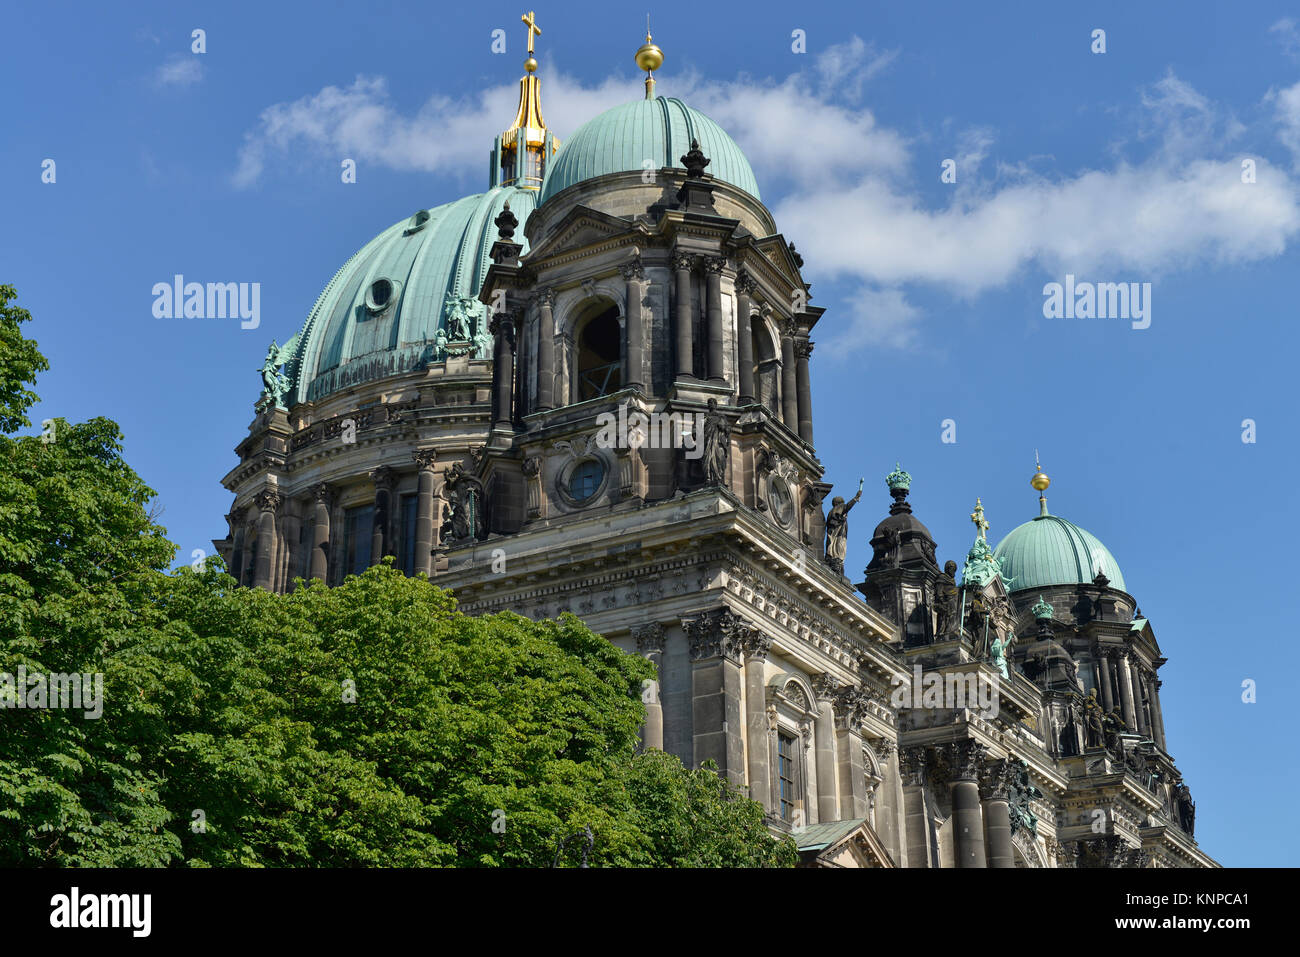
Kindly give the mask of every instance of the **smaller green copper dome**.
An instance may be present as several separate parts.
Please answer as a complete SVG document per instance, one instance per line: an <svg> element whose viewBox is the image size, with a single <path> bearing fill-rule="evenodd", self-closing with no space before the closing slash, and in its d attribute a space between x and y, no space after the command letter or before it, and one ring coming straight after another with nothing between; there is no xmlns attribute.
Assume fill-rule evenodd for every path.
<svg viewBox="0 0 1300 957"><path fill-rule="evenodd" d="M1068 521L1053 515L1042 515L1013 529L996 547L994 555L1001 563L1004 578L1010 579L1010 590L1015 592L1052 586L1091 583L1100 569L1109 580L1111 588L1126 591L1124 579L1116 560L1102 542L1089 532Z"/></svg>
<svg viewBox="0 0 1300 957"><path fill-rule="evenodd" d="M647 169L656 170L663 167L681 167L680 157L689 150L692 139L698 140L700 148L711 161L706 171L717 179L728 183L760 199L758 186L749 162L735 142L717 123L675 98L657 97L652 99L638 100L612 108L584 124L558 149L551 161L544 179L539 204L572 185L606 174Z"/></svg>

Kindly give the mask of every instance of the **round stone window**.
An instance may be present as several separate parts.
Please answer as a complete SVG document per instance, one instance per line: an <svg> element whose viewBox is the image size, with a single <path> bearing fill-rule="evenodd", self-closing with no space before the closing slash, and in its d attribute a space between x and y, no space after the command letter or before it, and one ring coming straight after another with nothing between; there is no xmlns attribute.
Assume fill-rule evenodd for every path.
<svg viewBox="0 0 1300 957"><path fill-rule="evenodd" d="M793 495L787 481L779 475L772 475L769 480L768 497L768 503L771 514L776 521L783 526L789 526L793 518L794 510Z"/></svg>
<svg viewBox="0 0 1300 957"><path fill-rule="evenodd" d="M606 470L605 465L598 459L584 459L575 464L569 472L566 485L569 497L577 504L585 503L594 497L599 491L604 481Z"/></svg>

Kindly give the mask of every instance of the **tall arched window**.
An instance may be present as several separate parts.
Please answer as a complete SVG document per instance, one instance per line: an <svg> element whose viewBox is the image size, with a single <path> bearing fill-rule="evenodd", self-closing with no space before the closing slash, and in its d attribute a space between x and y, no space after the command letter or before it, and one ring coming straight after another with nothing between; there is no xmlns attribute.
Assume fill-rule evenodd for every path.
<svg viewBox="0 0 1300 957"><path fill-rule="evenodd" d="M598 311L583 323L579 329L576 341L576 401L582 401L613 393L622 388L621 331L618 306L608 305Z"/></svg>
<svg viewBox="0 0 1300 957"><path fill-rule="evenodd" d="M774 344L762 320L755 316L752 321L752 352L754 363L754 381L757 402L766 407L779 419L781 412L779 402L778 385L780 374L780 361Z"/></svg>

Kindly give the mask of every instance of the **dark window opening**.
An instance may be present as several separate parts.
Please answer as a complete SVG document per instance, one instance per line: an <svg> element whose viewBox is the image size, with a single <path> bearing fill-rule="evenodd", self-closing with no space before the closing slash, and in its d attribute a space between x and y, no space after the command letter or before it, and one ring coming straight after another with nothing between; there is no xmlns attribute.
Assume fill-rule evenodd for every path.
<svg viewBox="0 0 1300 957"><path fill-rule="evenodd" d="M372 504L346 510L344 520L344 540L343 575L362 573L371 565L371 545L373 528L374 510Z"/></svg>
<svg viewBox="0 0 1300 957"><path fill-rule="evenodd" d="M407 495L402 498L401 505L401 569L408 576L414 575L416 567L416 521L418 501L418 495Z"/></svg>
<svg viewBox="0 0 1300 957"><path fill-rule="evenodd" d="M780 731L778 737L778 775L780 812L782 820L792 821L797 799L796 792L795 738Z"/></svg>
<svg viewBox="0 0 1300 957"><path fill-rule="evenodd" d="M583 328L577 347L578 400L581 401L610 394L621 389L621 331L618 319L619 312L617 306L612 306L587 322Z"/></svg>

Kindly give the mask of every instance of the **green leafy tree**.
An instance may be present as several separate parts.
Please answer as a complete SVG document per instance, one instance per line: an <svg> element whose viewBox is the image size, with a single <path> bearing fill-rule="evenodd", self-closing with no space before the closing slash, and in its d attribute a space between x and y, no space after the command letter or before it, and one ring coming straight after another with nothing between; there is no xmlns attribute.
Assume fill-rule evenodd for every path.
<svg viewBox="0 0 1300 957"><path fill-rule="evenodd" d="M46 361L19 326L31 316L13 305L14 289L0 286L0 660L0 672L101 674L104 691L102 718L62 709L0 709L0 866L543 866L581 859L562 839L590 828L592 866L786 866L797 858L792 841L768 836L761 807L708 769L689 771L663 752L636 753L643 713L639 692L653 666L620 651L572 616L538 623L511 613L471 618L458 612L449 593L381 565L334 588L303 582L288 596L239 587L214 558L200 571L165 572L176 550L147 512L153 493L121 458L121 433L107 418L74 425L58 419L42 436L15 436L37 396L29 388Z"/></svg>

